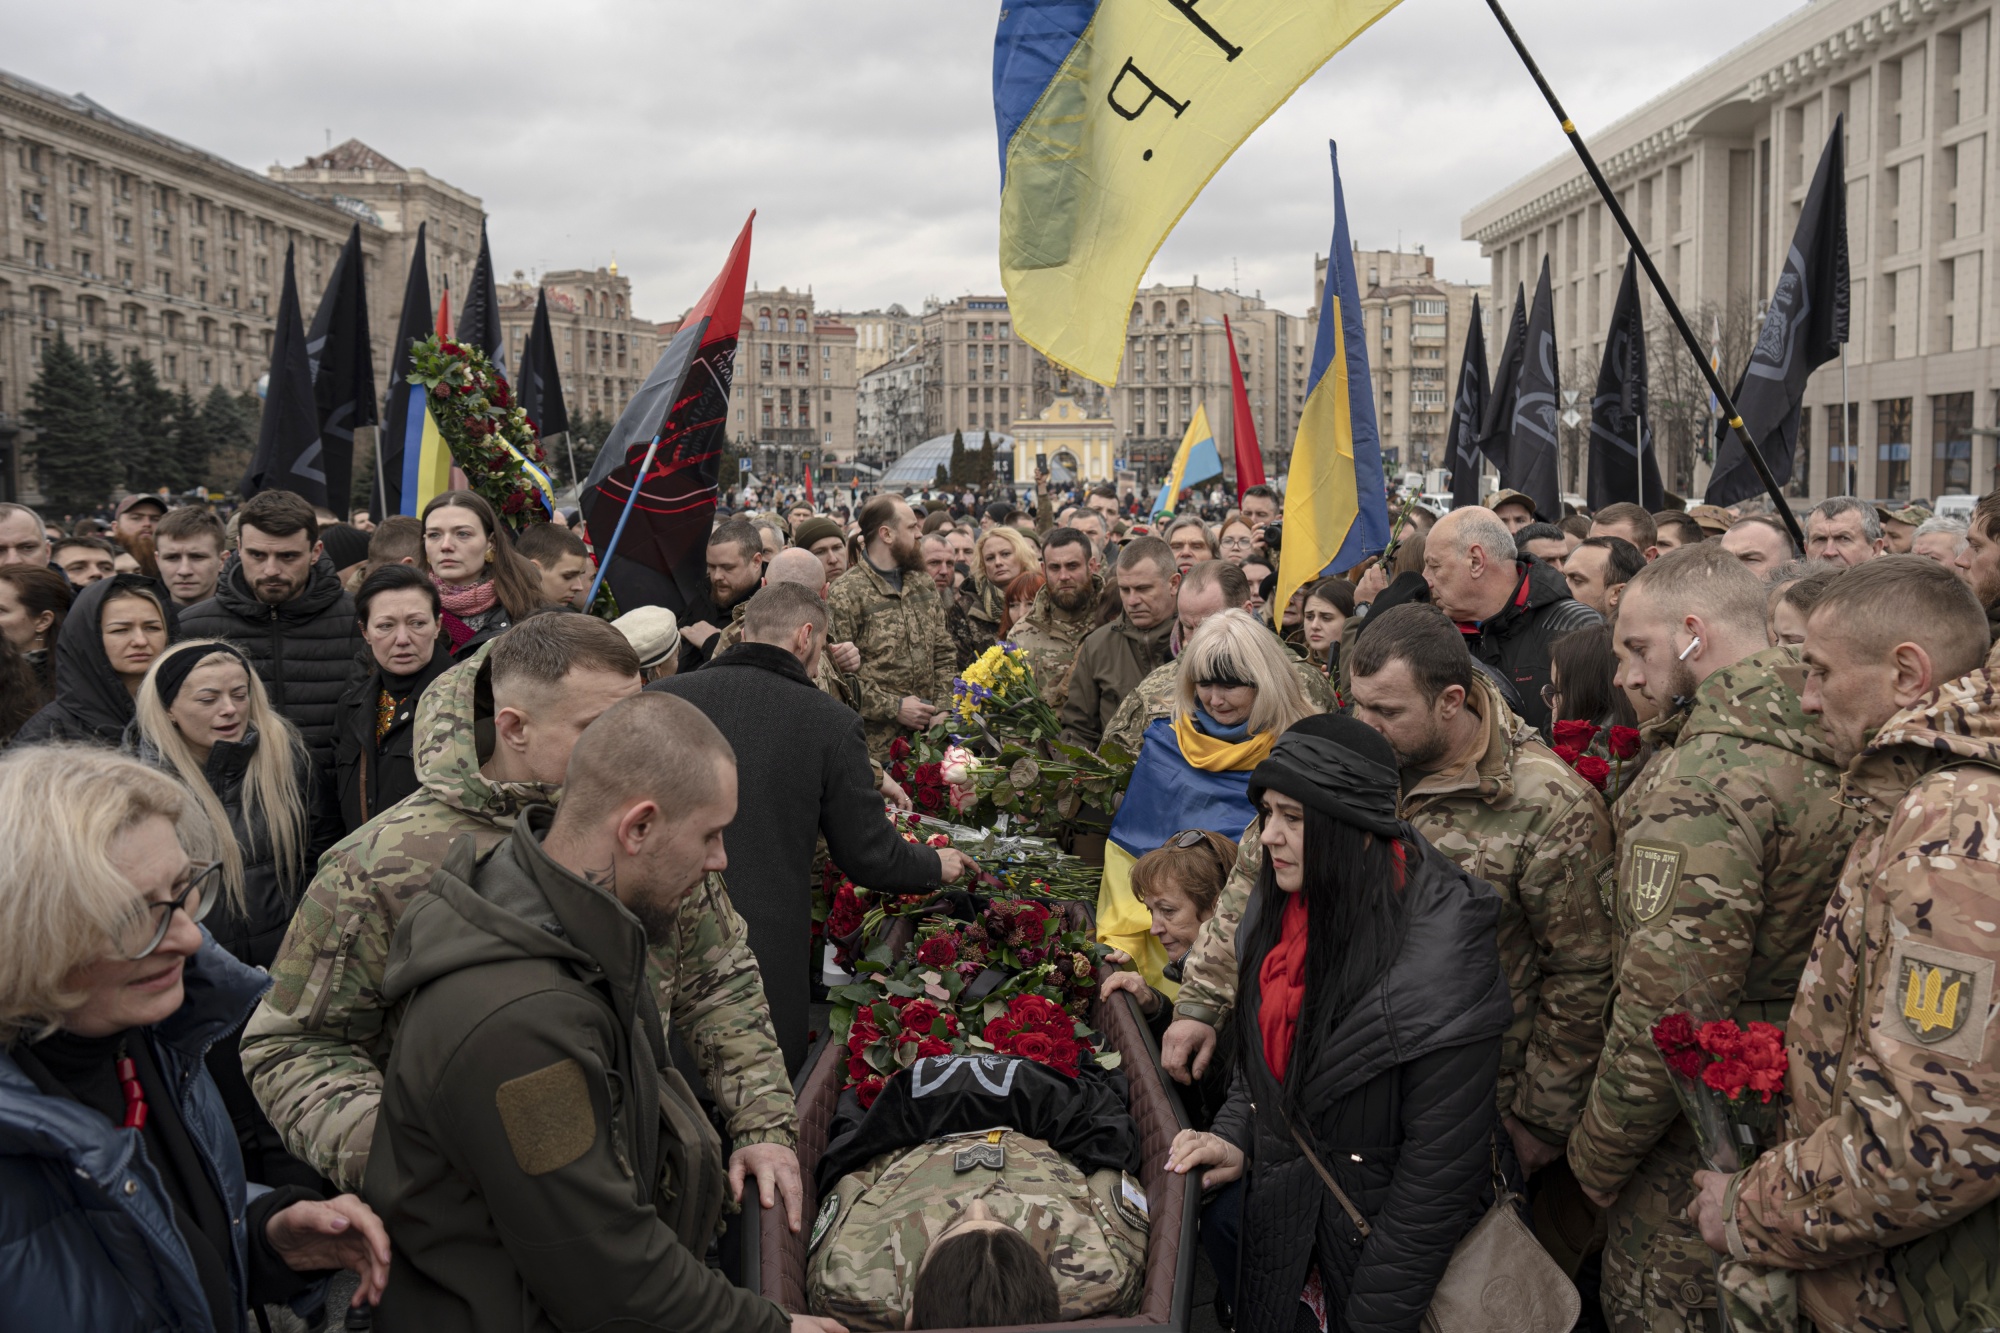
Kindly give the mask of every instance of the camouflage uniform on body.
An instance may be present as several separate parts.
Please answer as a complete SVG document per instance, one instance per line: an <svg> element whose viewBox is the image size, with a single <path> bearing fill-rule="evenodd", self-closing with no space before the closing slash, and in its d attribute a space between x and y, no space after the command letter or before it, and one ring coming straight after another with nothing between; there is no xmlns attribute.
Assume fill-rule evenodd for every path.
<svg viewBox="0 0 2000 1333"><path fill-rule="evenodd" d="M1731 1254L1758 1264L1796 1270L1800 1307L1827 1333L1889 1333L1910 1327L1884 1251L1949 1226L2000 1196L2000 1039L1993 1031L1996 959L2000 952L2000 685L1991 669L1972 673L1889 721L1847 771L1842 796L1859 811L1861 828L1815 938L1790 1012L1787 1137L1731 1181Z"/></svg>
<svg viewBox="0 0 2000 1333"><path fill-rule="evenodd" d="M951 703L951 683L956 672L956 651L945 625L943 609L934 584L923 571L903 571L901 588L896 588L864 558L833 583L827 598L830 612L829 641L855 643L863 660L855 679L869 752L879 761L885 761L890 742L907 731L896 719L903 699L912 695L943 708Z"/></svg>
<svg viewBox="0 0 2000 1333"><path fill-rule="evenodd" d="M475 694L487 652L484 648L437 679L421 698L415 724L418 791L332 847L323 859L270 969L276 983L251 1017L243 1042L243 1063L255 1094L290 1152L347 1189L358 1189L364 1175L382 1089L381 1067L394 1038L396 1015L382 1000L383 975L397 923L459 839L470 834L480 855L509 836L522 809L559 797L558 787L492 782L480 773L475 743ZM684 1026L685 1040L719 1105L727 1112L736 1144L797 1141L793 1099L740 918L729 908L718 876L682 914L679 947L653 951L649 966L661 1015Z"/></svg>
<svg viewBox="0 0 2000 1333"><path fill-rule="evenodd" d="M998 1173L979 1166L967 1174L954 1170L958 1151L987 1142L988 1133L952 1136L880 1156L863 1169L843 1177L823 1205L807 1267L807 1299L811 1311L835 1318L854 1330L902 1330L918 1272L933 1237L946 1229L975 1198L984 1202L998 1221L1019 1232L1046 1257L1057 1286L1062 1321L1133 1313L1145 1283L1148 1220L1123 1197L1123 1173L1111 1168L1086 1175L1047 1143L1009 1131L1000 1132L1006 1164Z"/></svg>
<svg viewBox="0 0 2000 1333"><path fill-rule="evenodd" d="M1540 741L1532 728L1509 710L1485 676L1475 674L1474 710L1486 721L1485 744L1463 769L1424 776L1402 796L1401 814L1433 845L1463 869L1493 885L1504 903L1497 938L1517 1017L1503 1041L1498 1106L1549 1143L1562 1143L1580 1114L1603 1041L1603 1014L1611 983L1612 938L1599 893L1611 869L1613 842L1609 819L1595 791ZM1175 1014L1218 1026L1233 1005L1236 980L1235 935L1263 861L1253 822L1216 908L1185 960Z"/></svg>
<svg viewBox="0 0 2000 1333"><path fill-rule="evenodd" d="M1686 1215L1701 1154L1649 1033L1664 1012L1686 1010L1698 1021L1721 1017L1784 1023L1812 940L1853 834L1853 822L1838 800L1838 771L1818 723L1799 705L1804 676L1796 648L1769 648L1710 675L1697 689L1672 748L1661 752L1621 801L1619 860L1614 906L1619 945L1614 999L1598 1074L1567 1153L1579 1183L1617 1199L1608 1216L1603 1285L1605 1313L1616 1333L1709 1329L1713 1319L1715 1258Z"/></svg>
<svg viewBox="0 0 2000 1333"><path fill-rule="evenodd" d="M957 668L960 672L996 641L998 618L989 622L973 617L984 614L983 590L986 586L982 580L969 580L943 599L947 630L954 643Z"/></svg>
<svg viewBox="0 0 2000 1333"><path fill-rule="evenodd" d="M823 650L819 659L815 684L823 693L858 711L858 696L853 677L844 675L833 665L830 651ZM730 623L720 631L710 660L743 642L743 620L747 610L748 598L733 607ZM827 644L829 649L835 641L829 633Z"/></svg>
<svg viewBox="0 0 2000 1333"><path fill-rule="evenodd" d="M1171 716L1174 708L1177 662L1170 661L1147 675L1133 691L1125 696L1098 744L1115 743L1132 755L1139 751L1145 730L1155 719ZM1337 711L1338 700L1325 676L1311 663L1287 654L1309 701L1317 712Z"/></svg>
<svg viewBox="0 0 2000 1333"><path fill-rule="evenodd" d="M1077 612L1065 612L1053 605L1047 586L1038 591L1028 615L1009 635L1009 640L1027 655L1044 701L1059 710L1067 696L1069 676L1079 646L1095 626L1102 580L1094 575L1091 596Z"/></svg>

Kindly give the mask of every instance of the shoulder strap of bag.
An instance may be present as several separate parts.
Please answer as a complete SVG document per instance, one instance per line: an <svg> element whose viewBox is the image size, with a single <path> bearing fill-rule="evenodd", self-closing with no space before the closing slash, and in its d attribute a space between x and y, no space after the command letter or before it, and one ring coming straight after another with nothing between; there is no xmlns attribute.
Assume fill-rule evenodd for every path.
<svg viewBox="0 0 2000 1333"><path fill-rule="evenodd" d="M1340 1187L1295 1125L1281 1105L1279 1113L1294 1141L1364 1239L1371 1235L1373 1229Z"/></svg>

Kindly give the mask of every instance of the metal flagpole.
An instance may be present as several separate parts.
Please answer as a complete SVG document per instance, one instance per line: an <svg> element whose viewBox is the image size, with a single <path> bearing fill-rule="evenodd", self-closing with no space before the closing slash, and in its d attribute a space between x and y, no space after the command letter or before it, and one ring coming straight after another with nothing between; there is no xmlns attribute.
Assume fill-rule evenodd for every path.
<svg viewBox="0 0 2000 1333"><path fill-rule="evenodd" d="M564 440L566 451L571 466L572 476L572 488L577 490L580 499L580 477L575 463L571 431L566 430L562 433Z"/></svg>
<svg viewBox="0 0 2000 1333"><path fill-rule="evenodd" d="M1662 304L1700 368L1727 421L1740 440L1746 456L1762 482L1800 550L1805 548L1805 537L1768 464L1748 432L1734 401L1702 354L1697 339L1605 177L1552 88L1524 44L1498 0L1486 0L1489 7L1544 96L1606 206L1632 248Z"/></svg>
<svg viewBox="0 0 2000 1333"><path fill-rule="evenodd" d="M1842 400L1839 409L1843 447L1847 469L1847 483L1845 494L1854 497L1858 484L1858 465L1855 446L1851 436L1853 432L1850 427L1847 342L1841 342Z"/></svg>
<svg viewBox="0 0 2000 1333"><path fill-rule="evenodd" d="M611 538L598 560L598 570L584 603L585 607L594 606L599 591L607 576L610 561L618 545L643 482L649 473L662 439L662 434L656 434L650 444L635 478Z"/></svg>

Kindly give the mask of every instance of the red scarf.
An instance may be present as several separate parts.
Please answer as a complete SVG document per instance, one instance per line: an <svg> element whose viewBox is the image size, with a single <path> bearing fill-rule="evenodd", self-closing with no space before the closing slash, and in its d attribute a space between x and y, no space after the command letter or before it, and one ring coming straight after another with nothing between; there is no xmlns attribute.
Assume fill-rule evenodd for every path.
<svg viewBox="0 0 2000 1333"><path fill-rule="evenodd" d="M442 607L441 626L446 632L454 653L477 632L461 617L476 616L493 608L497 601L497 588L490 577L472 585L454 588L433 577L433 582L438 591Z"/></svg>
<svg viewBox="0 0 2000 1333"><path fill-rule="evenodd" d="M1276 1079L1282 1084L1292 1051L1304 998L1308 935L1308 918L1303 891L1287 895L1279 937L1259 967L1259 1022L1266 1062Z"/></svg>

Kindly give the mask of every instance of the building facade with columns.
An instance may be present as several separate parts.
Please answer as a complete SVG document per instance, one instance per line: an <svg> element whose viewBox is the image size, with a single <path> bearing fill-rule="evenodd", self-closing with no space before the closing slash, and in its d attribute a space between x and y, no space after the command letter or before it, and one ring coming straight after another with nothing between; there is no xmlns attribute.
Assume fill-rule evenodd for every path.
<svg viewBox="0 0 2000 1333"><path fill-rule="evenodd" d="M1064 485L1083 480L1112 481L1117 447L1116 423L1110 416L1091 416L1085 404L1069 393L1058 393L1050 404L1033 417L1016 420L1008 428L1014 442L1013 477L1018 481L1032 480L1038 455L1048 461L1056 484Z"/></svg>
<svg viewBox="0 0 2000 1333"><path fill-rule="evenodd" d="M2000 273L1996 273L1996 104L1993 0L1816 0L1625 117L1585 136L1683 311L1762 309L1777 279L1821 152L1839 117L1845 137L1851 315L1846 357L1823 366L1809 382L1790 492L1811 500L1850 491L1872 500L1990 491L1997 483L1993 432L2000 423ZM1566 154L1465 214L1461 231L1490 257L1496 294L1534 283L1545 256L1551 261L1559 355L1595 370L1628 248L1574 156ZM1733 384L1742 366L1725 364L1722 377ZM1664 317L1649 298L1649 328Z"/></svg>
<svg viewBox="0 0 2000 1333"><path fill-rule="evenodd" d="M661 340L657 323L637 317L632 308L630 279L618 273L615 263L607 267L548 271L531 283L519 272L499 289L502 332L508 344L507 366L517 371L536 308L537 287L547 292L551 335L557 349L557 365L573 430L586 416L599 415L614 421L655 365Z"/></svg>
<svg viewBox="0 0 2000 1333"><path fill-rule="evenodd" d="M781 288L747 291L735 363L729 436L739 448L750 450L758 475L790 481L799 480L806 465L853 460L855 449L856 329L836 317L815 313L812 291Z"/></svg>
<svg viewBox="0 0 2000 1333"><path fill-rule="evenodd" d="M384 374L407 257L400 222L345 179L294 181L288 168L260 174L116 115L85 95L65 95L0 71L0 498L34 500L38 494L23 461L33 442L20 422L47 343L61 337L87 354L101 350L118 360L149 359L166 387L202 398L217 386L236 393L251 390L267 368L287 244L293 246L300 300L309 312L317 302L352 226L360 225L379 383ZM471 222L475 252L480 201L424 175L425 186Z"/></svg>

